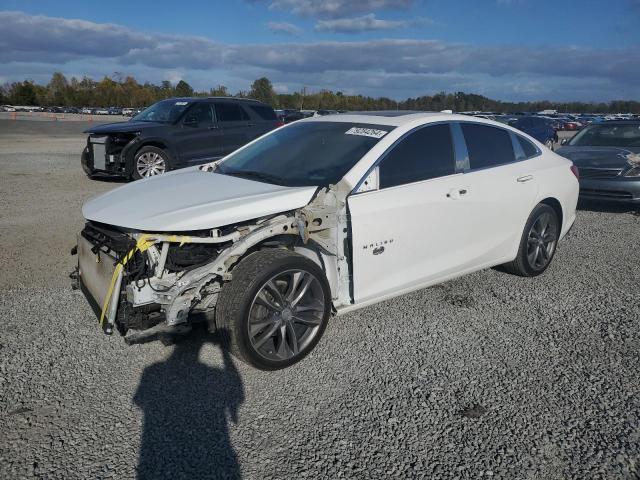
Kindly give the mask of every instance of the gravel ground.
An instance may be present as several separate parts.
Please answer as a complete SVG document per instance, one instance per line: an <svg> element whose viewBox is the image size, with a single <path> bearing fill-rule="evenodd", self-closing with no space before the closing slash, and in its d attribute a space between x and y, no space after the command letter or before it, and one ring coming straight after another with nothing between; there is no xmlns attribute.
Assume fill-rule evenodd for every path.
<svg viewBox="0 0 640 480"><path fill-rule="evenodd" d="M587 205L545 276L522 280L490 269L332 320L321 343L305 361L275 374L253 370L220 351L215 337L198 332L172 347L156 343L127 347L119 336L102 336L84 298L70 289L67 275L74 265L67 253L82 222L79 207L85 198L118 185L85 179L77 158L84 142L81 125L0 121L0 349L0 478L186 478L375 478L638 479L640 470L639 291L638 245L640 241L640 217L624 209Z"/></svg>

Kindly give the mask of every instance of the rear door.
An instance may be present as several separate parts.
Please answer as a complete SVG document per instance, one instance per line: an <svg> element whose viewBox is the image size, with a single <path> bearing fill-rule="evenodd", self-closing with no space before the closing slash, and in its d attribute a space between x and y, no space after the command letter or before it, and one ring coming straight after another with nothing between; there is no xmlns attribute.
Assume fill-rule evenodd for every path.
<svg viewBox="0 0 640 480"><path fill-rule="evenodd" d="M256 138L276 128L284 123L270 106L256 102L251 102L244 105L245 108L251 116L254 124L256 125L253 127L252 138L250 139Z"/></svg>
<svg viewBox="0 0 640 480"><path fill-rule="evenodd" d="M490 264L515 254L526 221L531 211L537 192L535 169L536 158L524 159L521 153L522 148L514 144L516 135L505 129L495 126L470 122L461 122L459 127L464 137L469 161L462 183L466 192L463 199L465 210L464 218L468 225L469 235L465 248L464 256L471 259L475 266ZM527 141L537 154L537 148Z"/></svg>
<svg viewBox="0 0 640 480"><path fill-rule="evenodd" d="M216 120L213 105L208 102L197 102L186 113L180 125L174 135L176 150L183 163L201 163L219 158L222 154L223 146L223 133Z"/></svg>
<svg viewBox="0 0 640 480"><path fill-rule="evenodd" d="M229 154L258 136L255 129L256 123L238 102L228 101L217 101L215 105L216 116L224 135L224 139L222 147L222 154L225 155Z"/></svg>

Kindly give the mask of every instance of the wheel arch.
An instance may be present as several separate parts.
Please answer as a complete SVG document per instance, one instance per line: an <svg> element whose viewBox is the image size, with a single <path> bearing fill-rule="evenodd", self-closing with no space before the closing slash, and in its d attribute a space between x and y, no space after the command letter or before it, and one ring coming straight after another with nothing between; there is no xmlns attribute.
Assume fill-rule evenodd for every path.
<svg viewBox="0 0 640 480"><path fill-rule="evenodd" d="M332 260L333 257L325 253L319 248L310 243L304 244L297 233L293 234L274 233L273 236L268 237L256 243L250 247L229 266L229 272L233 273L233 271L245 258L258 251L268 249L285 249L303 256L314 262L322 270L329 285L332 296L332 304L338 293L339 289L339 277L336 263Z"/></svg>
<svg viewBox="0 0 640 480"><path fill-rule="evenodd" d="M562 206L559 200L553 197L547 197L540 201L539 203L547 205L554 209L555 212L558 217L560 228L562 230L564 218Z"/></svg>
<svg viewBox="0 0 640 480"><path fill-rule="evenodd" d="M150 139L141 141L133 153L133 157L141 149L144 147L151 146L162 149L166 151L171 155L170 149L167 143L162 140L158 139Z"/></svg>

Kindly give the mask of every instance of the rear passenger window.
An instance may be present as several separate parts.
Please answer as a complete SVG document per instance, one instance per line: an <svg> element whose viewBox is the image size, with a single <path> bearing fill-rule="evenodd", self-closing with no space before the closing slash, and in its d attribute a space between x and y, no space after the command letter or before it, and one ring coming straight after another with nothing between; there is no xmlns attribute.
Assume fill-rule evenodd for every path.
<svg viewBox="0 0 640 480"><path fill-rule="evenodd" d="M449 124L442 124L422 128L406 137L385 156L380 165L380 189L449 175L454 173L454 153Z"/></svg>
<svg viewBox="0 0 640 480"><path fill-rule="evenodd" d="M215 107L218 120L222 122L240 121L249 120L249 118L247 114L241 106L236 103L226 102L222 102L220 103L216 103Z"/></svg>
<svg viewBox="0 0 640 480"><path fill-rule="evenodd" d="M515 135L517 140L521 147L527 159L536 156L538 152L537 148L529 141L518 135Z"/></svg>
<svg viewBox="0 0 640 480"><path fill-rule="evenodd" d="M462 123L461 126L465 139L469 155L470 169L486 168L515 161L515 156L509 132L503 129L485 125L466 123Z"/></svg>
<svg viewBox="0 0 640 480"><path fill-rule="evenodd" d="M263 105L249 105L249 108L258 115L261 119L266 120L278 120L274 110L270 107Z"/></svg>

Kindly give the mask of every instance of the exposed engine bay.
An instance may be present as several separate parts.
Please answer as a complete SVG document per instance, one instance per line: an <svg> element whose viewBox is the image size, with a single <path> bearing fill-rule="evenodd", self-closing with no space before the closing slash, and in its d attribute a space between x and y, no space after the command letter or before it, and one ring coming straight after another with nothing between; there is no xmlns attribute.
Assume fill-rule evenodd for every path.
<svg viewBox="0 0 640 480"><path fill-rule="evenodd" d="M89 220L78 236L78 284L94 308L104 332L111 335L115 327L121 335L127 335L130 330L144 330L163 326L171 328L188 325L192 313L214 314L217 298L223 283L232 280L234 266L250 252L267 248L286 248L309 257L324 269L331 286L334 306L351 303L347 256L344 251L347 228L345 215L338 215L335 211L345 210L344 202L337 202L334 191L329 189L320 192L312 202L302 209L212 230L157 233L133 231Z"/></svg>
<svg viewBox="0 0 640 480"><path fill-rule="evenodd" d="M138 136L138 132L124 132L112 134L92 134L88 137L86 146L82 154L83 160L83 164L92 172L96 171L111 174L128 174L127 169L129 157L133 155Z"/></svg>

